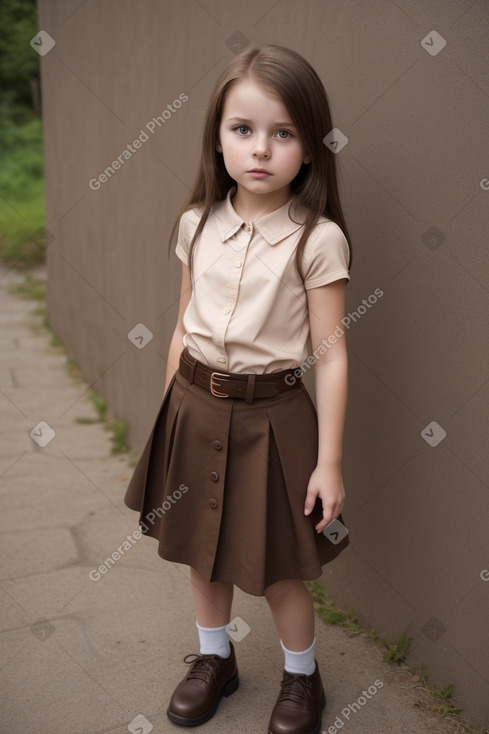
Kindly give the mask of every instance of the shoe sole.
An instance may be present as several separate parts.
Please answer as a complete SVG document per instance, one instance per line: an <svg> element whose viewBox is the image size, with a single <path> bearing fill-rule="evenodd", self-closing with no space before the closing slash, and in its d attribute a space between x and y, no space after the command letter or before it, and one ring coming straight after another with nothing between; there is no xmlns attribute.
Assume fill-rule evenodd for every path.
<svg viewBox="0 0 489 734"><path fill-rule="evenodd" d="M233 694L239 688L239 677L237 672L234 677L227 682L220 692L214 705L210 710L198 717L192 719L175 714L168 708L166 713L169 719L174 723L181 726L192 727L201 725L210 719L215 715L222 696L227 697Z"/></svg>
<svg viewBox="0 0 489 734"><path fill-rule="evenodd" d="M319 720L319 721L316 727L310 732L307 734L320 734L321 729L322 725L322 721L321 714ZM326 705L326 699L325 694L323 689L321 693L320 707L320 711L321 713L324 709ZM276 734L270 730L269 730L268 729L268 734Z"/></svg>

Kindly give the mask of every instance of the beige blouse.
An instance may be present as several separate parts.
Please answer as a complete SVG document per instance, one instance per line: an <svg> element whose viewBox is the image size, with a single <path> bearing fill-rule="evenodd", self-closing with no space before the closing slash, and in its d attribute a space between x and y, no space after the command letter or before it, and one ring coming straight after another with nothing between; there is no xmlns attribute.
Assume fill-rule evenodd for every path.
<svg viewBox="0 0 489 734"><path fill-rule="evenodd" d="M305 246L303 258L304 283L295 267L295 255L304 219L296 205L296 196L291 197L294 204L290 214L301 224L293 221L288 214L289 203L253 221L245 222L232 207L231 198L235 190L233 186L224 200L213 205L207 221L194 246L193 259L192 295L184 316L184 343L192 356L223 373L267 373L298 367L311 352L310 334L306 291L348 276L349 244L340 227L325 217L320 217ZM180 217L176 254L187 266L190 242L200 219L202 210L192 208Z"/></svg>

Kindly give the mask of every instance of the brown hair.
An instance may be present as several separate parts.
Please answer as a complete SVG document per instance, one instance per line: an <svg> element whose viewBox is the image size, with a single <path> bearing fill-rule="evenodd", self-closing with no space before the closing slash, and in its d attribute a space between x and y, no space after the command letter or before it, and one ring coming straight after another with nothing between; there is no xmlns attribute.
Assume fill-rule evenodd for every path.
<svg viewBox="0 0 489 734"><path fill-rule="evenodd" d="M303 226L303 230L297 247L296 260L298 270L301 275L301 256L308 238L321 215L328 217L342 229L350 248L349 270L352 262L351 243L339 200L335 154L323 143L323 139L333 128L332 119L327 96L323 85L314 69L304 58L294 51L277 45L251 45L231 61L218 79L210 100L204 122L200 163L192 190L179 212L170 236L170 249L181 215L195 206L204 209L190 245L189 266L191 270L193 248L196 240L203 228L214 203L225 199L230 188L237 183L227 174L222 153L216 151L219 128L226 95L234 84L245 79L251 79L286 106L311 162L303 165L291 184L291 192L297 196L297 203L308 210Z"/></svg>

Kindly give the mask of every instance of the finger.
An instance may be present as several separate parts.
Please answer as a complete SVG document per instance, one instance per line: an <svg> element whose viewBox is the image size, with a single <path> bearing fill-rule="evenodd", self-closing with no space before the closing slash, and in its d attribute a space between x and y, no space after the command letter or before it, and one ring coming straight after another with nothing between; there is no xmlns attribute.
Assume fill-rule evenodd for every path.
<svg viewBox="0 0 489 734"><path fill-rule="evenodd" d="M340 503L335 503L330 506L323 504L323 518L315 527L318 532L322 532L322 530L341 514L342 509L344 504L344 499L339 502Z"/></svg>
<svg viewBox="0 0 489 734"><path fill-rule="evenodd" d="M334 510L335 510L334 505L330 507L323 505L323 518L315 527L318 533L322 532L337 516Z"/></svg>
<svg viewBox="0 0 489 734"><path fill-rule="evenodd" d="M304 507L304 514L309 515L312 511L315 505L317 497L319 493L317 490L308 489L305 500Z"/></svg>

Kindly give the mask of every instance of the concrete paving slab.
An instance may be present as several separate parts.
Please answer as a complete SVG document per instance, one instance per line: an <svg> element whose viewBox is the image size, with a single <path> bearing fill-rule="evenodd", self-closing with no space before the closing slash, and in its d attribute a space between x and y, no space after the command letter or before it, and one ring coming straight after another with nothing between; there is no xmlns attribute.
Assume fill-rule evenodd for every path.
<svg viewBox="0 0 489 734"><path fill-rule="evenodd" d="M68 529L58 528L38 529L35 532L15 529L0 536L0 556L3 560L0 579L17 577L34 574L52 568L58 568L78 560L78 553L74 541Z"/></svg>
<svg viewBox="0 0 489 734"><path fill-rule="evenodd" d="M15 272L0 268L0 329L3 333L0 352L0 503L1 610L0 689L3 730L16 734L124 734L130 731L177 734L183 730L169 722L165 712L172 691L186 671L183 656L199 650L187 567L159 559L156 540L132 536L137 529L137 514L124 507L123 496L132 472L126 456L110 456L110 439L101 424L85 425L76 422L77 415L96 416L83 383L76 383L66 370L64 357L50 350L48 335L31 329L35 306L6 292L6 284L21 279ZM395 668L382 661L382 651L363 634L351 638L342 630L316 621L317 653L328 700L321 734L457 734L462 731L457 723L424 710L433 701L420 690L418 681L405 666ZM268 720L279 690L284 660L266 600L235 590L233 620L244 636L236 643L241 685L234 695L222 701L215 717L198 729L206 733L266 734ZM55 436L42 447L50 430L42 428L36 442L28 432L42 420L54 428Z"/></svg>
<svg viewBox="0 0 489 734"><path fill-rule="evenodd" d="M35 488L23 486L24 478L21 483L11 480L7 488L0 490L0 499L3 510L0 516L0 533L8 533L20 527L29 532L44 528L48 529L52 527L53 517L56 517L60 525L67 527L81 523L87 514L105 505L101 500L97 503L98 498L93 489L88 489L79 482L79 486L71 485L71 489L76 495L76 505L67 501L65 487L51 490L51 480L44 478L37 480ZM49 498L45 500L43 494L49 489Z"/></svg>

